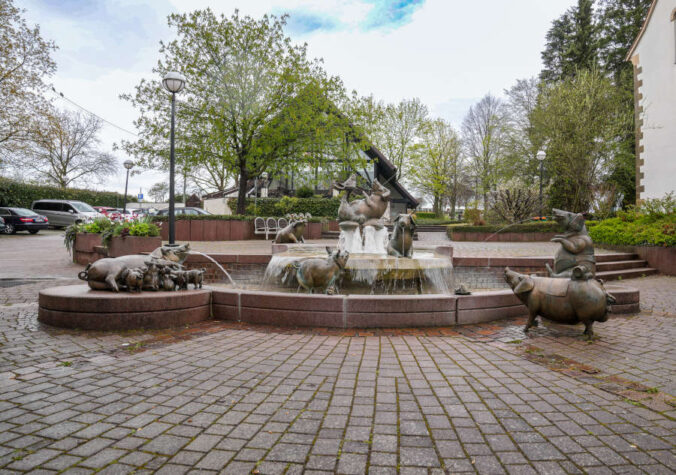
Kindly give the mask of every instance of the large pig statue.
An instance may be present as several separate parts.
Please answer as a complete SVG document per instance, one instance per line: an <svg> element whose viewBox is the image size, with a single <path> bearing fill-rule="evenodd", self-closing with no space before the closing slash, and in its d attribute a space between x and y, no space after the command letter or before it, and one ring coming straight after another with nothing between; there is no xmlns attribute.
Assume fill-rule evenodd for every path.
<svg viewBox="0 0 676 475"><path fill-rule="evenodd" d="M536 324L535 320L538 315L560 324L572 324L583 323L585 327L584 334L590 339L593 335L592 325L595 321L604 322L608 320L609 305L615 302L614 297L607 293L600 281L588 278L588 274L585 268L579 266L573 269L571 279L529 276L505 268L504 276L514 293L527 307L529 311L529 319L523 331L527 331Z"/></svg>

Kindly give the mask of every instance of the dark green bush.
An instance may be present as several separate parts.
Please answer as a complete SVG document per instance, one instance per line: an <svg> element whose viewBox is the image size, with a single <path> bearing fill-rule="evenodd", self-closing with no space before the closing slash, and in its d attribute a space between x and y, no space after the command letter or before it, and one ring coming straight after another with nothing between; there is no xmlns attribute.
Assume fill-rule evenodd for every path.
<svg viewBox="0 0 676 475"><path fill-rule="evenodd" d="M438 218L435 212L426 212L420 211L415 213L416 219L421 219Z"/></svg>
<svg viewBox="0 0 676 475"><path fill-rule="evenodd" d="M296 190L296 197L301 198L312 198L314 195L313 189L308 186L304 185L303 185Z"/></svg>
<svg viewBox="0 0 676 475"><path fill-rule="evenodd" d="M175 220L217 220L240 221L249 221L253 220L253 216L233 215L220 215L210 214L208 215L179 215L175 216ZM164 222L168 221L168 215L160 215L158 216L152 216L151 219L154 222Z"/></svg>
<svg viewBox="0 0 676 475"><path fill-rule="evenodd" d="M99 192L95 191L70 188L62 189L57 187L27 184L0 177L0 206L12 206L30 208L33 201L41 199L61 199L81 201L93 206L122 207L124 200L123 194L111 192ZM126 202L136 202L137 198L129 195Z"/></svg>
<svg viewBox="0 0 676 475"><path fill-rule="evenodd" d="M283 216L289 213L309 213L313 216L336 217L338 213L340 202L339 198L302 198L285 196L281 198L259 198L255 200L252 198L247 198L246 216ZM228 205L232 210L236 210L237 206L237 198L232 198L228 200ZM254 208L254 201L257 206Z"/></svg>
<svg viewBox="0 0 676 475"><path fill-rule="evenodd" d="M621 216L601 221L589 229L589 233L593 241L600 244L651 246L667 246L671 247L676 245L676 213L659 217L655 215L642 215L623 212L617 214Z"/></svg>

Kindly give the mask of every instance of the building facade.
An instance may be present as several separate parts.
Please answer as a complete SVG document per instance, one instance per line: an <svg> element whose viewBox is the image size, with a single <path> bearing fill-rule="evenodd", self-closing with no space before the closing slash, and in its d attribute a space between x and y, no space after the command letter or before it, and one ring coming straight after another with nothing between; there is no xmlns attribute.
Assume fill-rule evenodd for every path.
<svg viewBox="0 0 676 475"><path fill-rule="evenodd" d="M627 56L634 66L634 75L636 130L636 195L637 201L650 198L659 198L676 189L676 0L654 0L650 8L642 28Z"/></svg>

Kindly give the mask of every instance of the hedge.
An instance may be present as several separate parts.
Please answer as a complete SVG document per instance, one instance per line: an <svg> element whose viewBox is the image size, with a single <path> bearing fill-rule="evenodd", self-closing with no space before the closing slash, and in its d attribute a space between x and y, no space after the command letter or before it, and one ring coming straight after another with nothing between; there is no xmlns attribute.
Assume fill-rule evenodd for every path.
<svg viewBox="0 0 676 475"><path fill-rule="evenodd" d="M612 218L601 221L589 230L590 236L594 242L601 244L622 245L655 246L671 247L676 246L676 215L672 214L662 217L642 216L628 219L620 217Z"/></svg>
<svg viewBox="0 0 676 475"><path fill-rule="evenodd" d="M247 205L245 214L249 216L283 216L289 213L309 213L314 216L337 217L340 199L336 198L302 198L285 196L281 198L259 198L255 201L254 198L247 198L246 203ZM233 211L237 209L237 198L232 198L228 200L228 205Z"/></svg>
<svg viewBox="0 0 676 475"><path fill-rule="evenodd" d="M0 206L9 206L30 208L33 201L41 199L61 199L81 201L93 206L122 207L124 199L123 194L112 192L100 192L88 190L70 188L62 189L57 187L27 184L5 178L0 178ZM126 202L137 202L137 198L129 195Z"/></svg>

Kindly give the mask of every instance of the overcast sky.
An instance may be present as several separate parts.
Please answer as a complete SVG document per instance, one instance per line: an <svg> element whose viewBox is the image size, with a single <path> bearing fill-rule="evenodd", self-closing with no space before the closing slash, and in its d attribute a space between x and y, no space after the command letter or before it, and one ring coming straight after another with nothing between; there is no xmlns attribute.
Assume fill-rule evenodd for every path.
<svg viewBox="0 0 676 475"><path fill-rule="evenodd" d="M489 92L499 96L518 79L536 75L541 68L540 54L550 22L574 4L574 0L485 0L469 1L443 0L44 0L15 0L18 7L25 8L28 21L40 25L44 37L54 41L60 49L53 55L59 68L52 82L56 89L80 105L124 129L135 131L132 122L138 114L131 106L117 97L122 93L131 92L142 77L148 77L158 58L159 41L172 39L173 33L167 26L166 18L169 13L210 7L216 12L230 15L237 7L241 13L259 17L266 13L290 13L287 32L297 42L307 42L311 56L323 58L328 72L341 77L349 90L355 89L362 95L372 94L390 103L417 96L429 106L433 114L447 119L458 127L470 105ZM130 179L130 193L138 193L140 186L145 192L153 183L168 179L166 173L147 171ZM101 134L103 149L112 150L112 144L133 136L106 124ZM101 189L124 191L124 172L120 165L120 173ZM128 158L121 152L115 152L120 162ZM67 107L68 103L58 98L58 104Z"/></svg>

